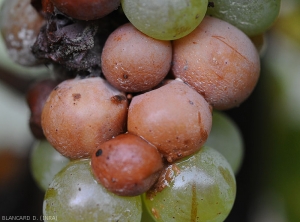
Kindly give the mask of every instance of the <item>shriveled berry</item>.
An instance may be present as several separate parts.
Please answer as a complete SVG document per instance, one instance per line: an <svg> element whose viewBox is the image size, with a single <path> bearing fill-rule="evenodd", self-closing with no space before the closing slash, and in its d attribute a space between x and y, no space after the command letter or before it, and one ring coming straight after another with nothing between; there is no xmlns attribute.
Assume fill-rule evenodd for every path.
<svg viewBox="0 0 300 222"><path fill-rule="evenodd" d="M162 157L155 147L143 139L135 135L128 133L122 134L100 145L99 149L96 150L92 156L91 163L93 173L99 182L110 191L119 195L126 196L134 196L139 195L147 191L155 183L159 176L160 171L163 167Z"/></svg>

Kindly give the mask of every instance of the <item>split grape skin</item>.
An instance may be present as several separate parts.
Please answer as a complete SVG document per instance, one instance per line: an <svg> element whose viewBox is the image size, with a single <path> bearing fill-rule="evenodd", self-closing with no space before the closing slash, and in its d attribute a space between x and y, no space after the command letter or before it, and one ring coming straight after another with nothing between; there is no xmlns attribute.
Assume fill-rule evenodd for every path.
<svg viewBox="0 0 300 222"><path fill-rule="evenodd" d="M99 77L92 77L82 79L78 78L70 79L62 82L52 91L43 109L42 116L42 127L47 140L63 155L71 159L77 159L91 156L94 149L98 147L100 144L125 131L127 116L128 101L125 94L120 92L107 83L107 81Z"/></svg>
<svg viewBox="0 0 300 222"><path fill-rule="evenodd" d="M99 182L110 191L118 195L125 196L137 196L147 191L157 180L163 167L163 161L161 155L154 146L138 136L128 133L122 134L100 145L98 150L92 155L91 162L92 171Z"/></svg>

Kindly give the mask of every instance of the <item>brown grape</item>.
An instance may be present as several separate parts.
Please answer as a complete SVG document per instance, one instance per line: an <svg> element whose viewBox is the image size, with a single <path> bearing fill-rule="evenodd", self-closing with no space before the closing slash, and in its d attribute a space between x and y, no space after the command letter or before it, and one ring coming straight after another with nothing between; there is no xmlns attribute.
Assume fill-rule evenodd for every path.
<svg viewBox="0 0 300 222"><path fill-rule="evenodd" d="M170 41L157 40L147 36L139 31L131 24L127 23L115 30L108 38L104 46L101 59L102 70L106 78L113 86L122 91L127 92L139 92L149 90L161 82L170 70L172 57L172 49Z"/></svg>
<svg viewBox="0 0 300 222"><path fill-rule="evenodd" d="M51 0L54 6L62 12L71 17L76 19L83 20L93 20L104 17L113 11L117 9L120 4L120 0L75 0L77 1L71 0Z"/></svg>
<svg viewBox="0 0 300 222"><path fill-rule="evenodd" d="M81 79L79 78L67 80L59 84L51 93L44 107L42 114L42 128L47 139L52 145L56 149L63 155L71 159L77 159L83 157L87 157L91 156L92 151L97 148L100 144L125 131L128 103L125 95L109 85L105 80L99 77Z"/></svg>
<svg viewBox="0 0 300 222"><path fill-rule="evenodd" d="M195 30L187 36L175 41L173 45L173 62L172 70L175 76L181 79L192 87L198 92L203 95L208 102L216 109L223 110L232 108L240 105L245 99L249 97L255 87L259 77L260 69L260 62L258 53L255 47L249 38L240 30L228 23L219 19L207 16Z"/></svg>
<svg viewBox="0 0 300 222"><path fill-rule="evenodd" d="M29 107L31 113L29 121L29 124L31 131L35 138L40 139L45 139L41 124L41 117L43 108L46 101L48 97L52 91L58 84L59 82L55 80L51 79L44 79L37 81L30 86L28 90L26 95L27 103Z"/></svg>
<svg viewBox="0 0 300 222"><path fill-rule="evenodd" d="M173 80L173 81L159 88L134 97L133 98L129 107L128 116L128 131L141 137L153 144L166 158L170 163L185 156L192 154L201 148L201 147L205 142L211 129L212 119L211 109L209 105L202 96L190 87L181 81Z"/></svg>
<svg viewBox="0 0 300 222"><path fill-rule="evenodd" d="M156 182L163 167L162 157L155 147L136 135L125 133L127 134L122 134L100 145L99 149L96 150L92 156L91 163L94 174L99 182L110 191L119 195L126 196L134 196L139 195L145 192Z"/></svg>

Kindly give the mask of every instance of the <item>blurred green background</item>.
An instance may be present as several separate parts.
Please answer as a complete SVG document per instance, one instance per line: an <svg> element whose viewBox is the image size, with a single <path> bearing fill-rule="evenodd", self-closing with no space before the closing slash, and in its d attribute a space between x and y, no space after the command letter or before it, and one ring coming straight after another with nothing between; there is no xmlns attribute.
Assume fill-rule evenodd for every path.
<svg viewBox="0 0 300 222"><path fill-rule="evenodd" d="M245 143L245 155L242 167L237 176L237 198L233 209L226 221L233 222L241 221L246 222L300 222L300 216L300 0L283 0L280 15L273 27L265 35L265 50L262 55L261 62L262 67L261 77L255 90L249 99L239 107L225 112L237 123L241 130ZM0 216L9 215L29 216L33 215L40 217L42 210L43 194L35 184L30 174L29 163L30 150L34 142L28 126L29 111L25 101L25 93L28 86L36 78L47 75L48 71L45 67L39 68L27 68L16 65L7 56L2 40L0 40Z"/></svg>

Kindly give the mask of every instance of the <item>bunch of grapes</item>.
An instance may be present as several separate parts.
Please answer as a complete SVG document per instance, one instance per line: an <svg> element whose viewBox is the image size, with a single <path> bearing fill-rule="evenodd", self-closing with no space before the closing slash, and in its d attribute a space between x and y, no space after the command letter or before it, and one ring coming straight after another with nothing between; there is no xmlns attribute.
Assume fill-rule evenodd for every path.
<svg viewBox="0 0 300 222"><path fill-rule="evenodd" d="M37 141L31 155L32 173L39 186L46 191L43 206L44 219L55 215L59 221L179 221L224 221L233 207L236 193L235 175L240 167L243 154L243 142L239 129L222 111L237 107L249 97L257 84L260 72L260 53L264 34L277 18L281 0L246 1L240 0L156 0L152 1L140 0L16 0L12 1L6 0L2 6L0 27L9 53L14 61L26 66L47 65L51 71L50 78L39 80L29 88L27 95L28 105L31 111L30 128Z"/></svg>

